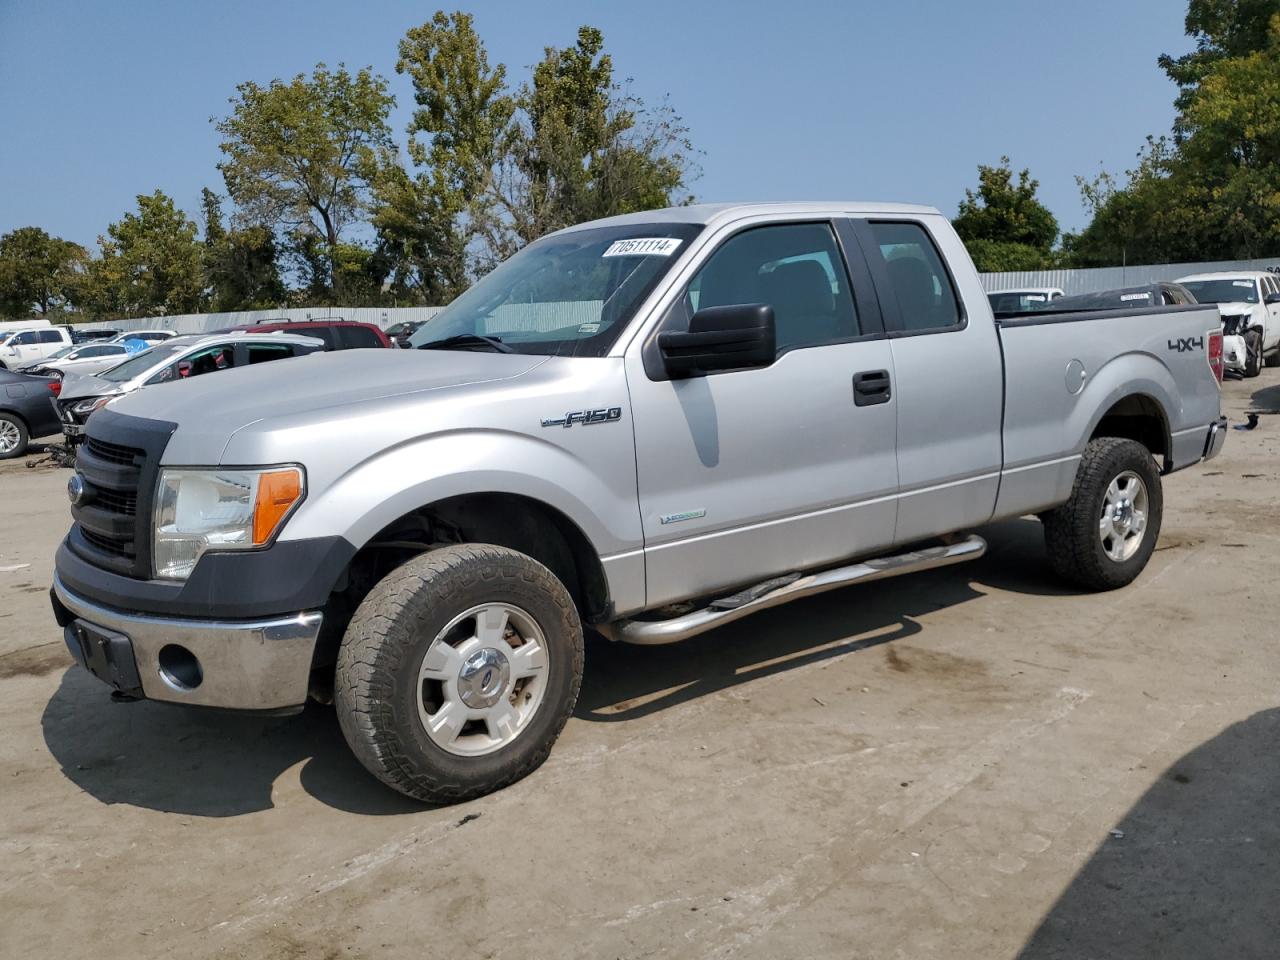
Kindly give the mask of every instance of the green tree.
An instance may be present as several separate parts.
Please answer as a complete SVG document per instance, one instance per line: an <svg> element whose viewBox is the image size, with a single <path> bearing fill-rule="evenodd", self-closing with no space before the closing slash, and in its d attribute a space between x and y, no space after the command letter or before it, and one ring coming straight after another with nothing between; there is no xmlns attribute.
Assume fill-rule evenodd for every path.
<svg viewBox="0 0 1280 960"><path fill-rule="evenodd" d="M1187 20L1188 32L1196 39L1197 51L1181 58L1163 57L1160 63L1181 88L1176 103L1179 110L1172 138L1149 138L1135 169L1128 172L1123 186L1114 186L1100 204L1086 192L1083 197L1094 216L1089 226L1066 244L1073 265L1257 258L1272 253L1280 246L1280 0L1262 3L1239 0L1192 0Z"/></svg>
<svg viewBox="0 0 1280 960"><path fill-rule="evenodd" d="M287 83L276 79L264 87L250 81L239 85L230 116L213 122L223 139L220 148L225 158L220 165L228 193L252 223L268 224L289 233L306 232L321 240L324 249L311 248L328 258L333 294L339 297L343 271L332 269L344 229L362 215L368 200L368 180L375 152L392 148L387 118L395 100L387 91L387 82L366 67L353 75L341 65L331 72L322 62L309 77L300 74Z"/></svg>
<svg viewBox="0 0 1280 960"><path fill-rule="evenodd" d="M509 129L516 105L505 87L505 66L490 67L486 49L475 31L470 14L437 12L430 21L410 30L400 42L396 71L411 78L417 107L408 127L408 155L417 172L410 175L395 157L383 156L375 186L379 205L373 221L379 233L381 249L397 263L399 284L414 290L425 302L446 302L467 286L466 249L475 236L476 222L483 222L491 178L510 139Z"/></svg>
<svg viewBox="0 0 1280 960"><path fill-rule="evenodd" d="M999 166L978 165L979 187L977 191L967 190L953 224L972 256L979 270L986 272L1035 269L1049 265L1053 261L1052 247L1058 235L1058 224L1053 215L1035 196L1039 183L1030 176L1029 170L1023 169L1015 180L1008 156L1002 157Z"/></svg>
<svg viewBox="0 0 1280 960"><path fill-rule="evenodd" d="M154 314L191 312L200 309L204 289L203 246L196 238L197 226L168 196L157 190L154 194L137 196L138 210L109 225L105 236L100 237L101 256L91 263L81 294L84 307L96 316L142 316Z"/></svg>
<svg viewBox="0 0 1280 960"><path fill-rule="evenodd" d="M1159 65L1181 89L1175 104L1181 112L1188 108L1201 82L1223 61L1252 54L1264 48L1273 17L1280 12L1280 0L1190 0L1185 21L1185 33L1195 41L1195 51L1179 56L1164 54L1158 58Z"/></svg>
<svg viewBox="0 0 1280 960"><path fill-rule="evenodd" d="M527 82L514 93L507 88L505 66L491 64L468 14L438 12L429 22L408 32L401 44L397 70L411 77L418 107L409 128L411 173L388 150L379 155L375 220L382 250L396 263L390 275L393 288L413 288L419 297L437 302L450 298L475 276L547 232L589 219L687 202L687 185L695 174L694 151L683 122L666 102L652 109L613 82L613 64L599 29L580 27L574 47L548 48Z"/></svg>
<svg viewBox="0 0 1280 960"><path fill-rule="evenodd" d="M575 46L563 49L548 47L516 100L520 110L510 144L509 164L494 179L495 203L489 208L499 212L499 220L487 223L491 251L500 258L550 231L585 220L688 202L687 185L696 173L693 146L683 121L666 102L652 109L613 82L613 66L598 28L580 26Z"/></svg>
<svg viewBox="0 0 1280 960"><path fill-rule="evenodd" d="M73 295L87 260L87 252L80 245L50 235L41 228L30 226L16 229L0 237L0 315L17 318L25 317L37 310L43 317L53 311L65 308Z"/></svg>
<svg viewBox="0 0 1280 960"><path fill-rule="evenodd" d="M274 234L268 227L257 225L228 230L222 223L221 197L207 188L202 191L202 205L205 224L204 247L205 284L210 308L216 311L262 309L282 304L288 295L279 271L277 243Z"/></svg>

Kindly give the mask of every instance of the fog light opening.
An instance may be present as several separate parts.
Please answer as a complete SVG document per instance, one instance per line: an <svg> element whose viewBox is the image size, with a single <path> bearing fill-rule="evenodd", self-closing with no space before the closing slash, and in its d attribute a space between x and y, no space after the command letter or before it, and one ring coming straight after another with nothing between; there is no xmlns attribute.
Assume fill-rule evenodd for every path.
<svg viewBox="0 0 1280 960"><path fill-rule="evenodd" d="M158 658L159 672L162 679L169 685L179 691L186 692L196 689L201 684L203 677L201 665L195 655L184 647L174 644L168 644L159 651Z"/></svg>

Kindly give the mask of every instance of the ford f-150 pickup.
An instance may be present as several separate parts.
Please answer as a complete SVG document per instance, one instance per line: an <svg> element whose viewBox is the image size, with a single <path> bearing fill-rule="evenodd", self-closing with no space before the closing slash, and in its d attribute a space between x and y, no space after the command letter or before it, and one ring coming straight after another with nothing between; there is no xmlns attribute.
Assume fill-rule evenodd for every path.
<svg viewBox="0 0 1280 960"><path fill-rule="evenodd" d="M1163 476L1217 455L1226 437L1220 410L1221 328L1217 307L1163 306L994 318L970 258L946 219L931 208L889 204L789 203L681 207L587 223L538 239L413 333L410 350L331 353L155 387L114 400L92 415L69 488L74 523L57 553L52 605L74 657L122 698L260 711L295 711L311 695L334 702L345 737L365 767L392 787L427 802L461 801L510 784L543 762L576 702L583 670L585 629L639 645L679 641L775 605L834 588L976 558L986 546L972 531L998 518L1039 515L1053 569L1079 586L1097 591L1128 585L1149 561L1161 528Z"/></svg>

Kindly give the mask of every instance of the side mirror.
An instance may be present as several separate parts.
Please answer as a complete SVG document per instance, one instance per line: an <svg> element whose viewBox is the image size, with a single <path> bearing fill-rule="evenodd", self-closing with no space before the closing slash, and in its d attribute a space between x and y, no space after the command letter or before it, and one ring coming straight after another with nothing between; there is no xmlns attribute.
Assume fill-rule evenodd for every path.
<svg viewBox="0 0 1280 960"><path fill-rule="evenodd" d="M1270 293L1264 298L1264 303L1268 305L1280 304L1280 293Z"/></svg>
<svg viewBox="0 0 1280 960"><path fill-rule="evenodd" d="M665 368L672 376L684 376L696 373L766 367L776 360L776 332L774 311L770 305L757 303L710 307L697 311L690 320L688 332L669 331L659 334L658 345Z"/></svg>

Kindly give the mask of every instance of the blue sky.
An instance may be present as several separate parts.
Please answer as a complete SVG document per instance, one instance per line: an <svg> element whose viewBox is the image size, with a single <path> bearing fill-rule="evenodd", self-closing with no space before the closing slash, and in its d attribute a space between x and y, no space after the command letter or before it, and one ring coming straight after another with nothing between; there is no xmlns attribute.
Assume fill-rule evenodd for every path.
<svg viewBox="0 0 1280 960"><path fill-rule="evenodd" d="M669 95L704 154L694 193L703 200L836 198L924 202L953 215L979 164L1007 154L1041 181L1041 196L1067 229L1085 222L1073 176L1129 167L1146 134L1168 132L1174 89L1154 63L1158 53L1188 50L1179 0L988 0L975 4L945 0L666 2L601 3L527 0L468 4L493 62L505 62L513 79L522 79L545 45L568 45L582 22L601 27L619 79L632 77L634 91L650 101ZM291 76L321 61L373 68L389 77L399 103L392 122L399 140L413 103L410 85L394 73L397 42L406 29L429 18L436 5L397 0L277 2L270 0L71 2L67 0L0 0L0 233L31 223L87 245L132 206L134 195L162 188L195 217L201 186L222 190L212 116L224 114L237 82Z"/></svg>

